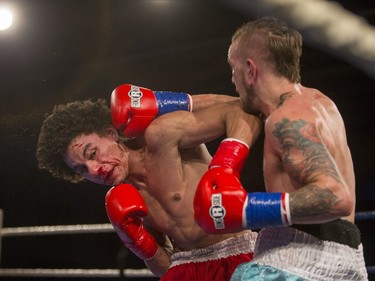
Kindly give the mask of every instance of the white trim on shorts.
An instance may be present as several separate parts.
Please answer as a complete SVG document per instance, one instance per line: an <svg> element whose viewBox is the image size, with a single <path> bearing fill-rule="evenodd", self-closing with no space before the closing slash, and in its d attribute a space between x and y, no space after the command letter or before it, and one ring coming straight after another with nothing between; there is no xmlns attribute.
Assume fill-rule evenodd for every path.
<svg viewBox="0 0 375 281"><path fill-rule="evenodd" d="M204 248L196 249L189 251L184 251L175 253L171 257L171 264L170 268L178 265L190 263L197 263L211 261L238 255L241 254L246 254L253 253L256 240L257 236L257 232L245 232L233 237L232 237L210 246Z"/></svg>

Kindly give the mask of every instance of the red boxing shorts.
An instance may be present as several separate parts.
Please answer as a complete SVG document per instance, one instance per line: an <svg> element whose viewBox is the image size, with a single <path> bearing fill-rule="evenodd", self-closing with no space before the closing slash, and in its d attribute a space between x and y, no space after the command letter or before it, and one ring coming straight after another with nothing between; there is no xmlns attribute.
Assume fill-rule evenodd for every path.
<svg viewBox="0 0 375 281"><path fill-rule="evenodd" d="M208 247L175 253L171 258L171 265L166 274L161 277L160 281L185 281L183 280L192 281L196 280L203 281L229 281L234 271L240 264L251 261L253 257L253 252L256 239L258 233L252 232L245 232L240 235L230 238Z"/></svg>

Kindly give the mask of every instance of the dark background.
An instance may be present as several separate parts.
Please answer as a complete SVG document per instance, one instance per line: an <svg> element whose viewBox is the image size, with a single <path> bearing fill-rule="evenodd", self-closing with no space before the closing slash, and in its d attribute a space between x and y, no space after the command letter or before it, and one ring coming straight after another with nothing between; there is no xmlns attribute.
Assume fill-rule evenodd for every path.
<svg viewBox="0 0 375 281"><path fill-rule="evenodd" d="M108 223L104 207L104 198L107 188L89 183L74 185L55 179L44 171L38 170L35 157L36 141L45 113L52 111L54 105L89 98L109 98L111 91L120 84L129 83L157 90L185 91L193 94L210 92L235 95L229 67L226 60L231 36L237 27L255 16L246 14L218 1L200 0L175 0L163 1L141 0L20 0L0 1L0 6L7 3L15 12L15 23L9 30L0 32L0 124L1 136L0 155L1 163L0 176L1 180L0 207L4 213L3 227ZM305 42L301 64L303 85L320 89L335 101L343 116L347 127L347 136L354 160L357 184L357 212L374 210L375 197L374 158L374 78L364 71L332 53ZM115 233L21 237L2 237L1 268L116 268L119 262L117 258L121 244ZM262 191L262 136L254 148L244 170L243 181L249 191ZM372 236L375 229L373 220L356 222L361 231L367 266L375 265L375 247ZM343 7L364 18L372 26L375 22L375 1L339 1ZM144 268L143 262L129 253L126 262L128 268ZM218 141L207 144L212 152L216 149ZM27 278L22 280L39 280L44 278Z"/></svg>

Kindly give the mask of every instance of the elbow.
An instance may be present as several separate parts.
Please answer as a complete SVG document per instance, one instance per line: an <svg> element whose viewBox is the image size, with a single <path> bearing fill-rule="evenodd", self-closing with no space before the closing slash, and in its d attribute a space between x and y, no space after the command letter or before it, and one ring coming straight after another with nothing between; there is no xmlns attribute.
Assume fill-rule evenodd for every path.
<svg viewBox="0 0 375 281"><path fill-rule="evenodd" d="M147 266L147 265L146 261L145 263L147 267L154 276L159 278L163 276L167 271L167 269L157 269Z"/></svg>
<svg viewBox="0 0 375 281"><path fill-rule="evenodd" d="M342 209L342 213L343 211L342 217L350 216L355 208L355 199L354 195L349 197L349 196L343 200L344 203Z"/></svg>
<svg viewBox="0 0 375 281"><path fill-rule="evenodd" d="M315 203L320 202L321 212L319 212L322 216L329 220L341 218L350 216L354 210L355 202L355 196L348 187L345 182L341 181L340 182L333 179L325 179L318 183L312 185L319 188L313 188L313 191L315 194L314 198L317 199Z"/></svg>
<svg viewBox="0 0 375 281"><path fill-rule="evenodd" d="M157 143L162 142L163 138L163 136L168 135L172 127L168 118L159 117L151 122L151 123L147 128L144 135L145 139L147 143Z"/></svg>
<svg viewBox="0 0 375 281"><path fill-rule="evenodd" d="M154 258L150 260L144 260L145 264L152 274L153 274L157 277L162 277L168 270L171 264L170 257L170 256L164 248L159 246L156 254Z"/></svg>
<svg viewBox="0 0 375 281"><path fill-rule="evenodd" d="M350 192L348 188L344 185L345 186L340 185L340 192L337 193L338 201L337 205L338 215L341 217L345 217L350 216L355 208L355 195Z"/></svg>

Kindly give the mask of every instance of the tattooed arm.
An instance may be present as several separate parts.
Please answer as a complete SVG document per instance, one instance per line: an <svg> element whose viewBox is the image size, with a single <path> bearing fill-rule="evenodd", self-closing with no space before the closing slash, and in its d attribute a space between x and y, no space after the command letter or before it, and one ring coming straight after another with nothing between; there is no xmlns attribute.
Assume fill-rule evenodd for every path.
<svg viewBox="0 0 375 281"><path fill-rule="evenodd" d="M308 108L304 109L299 108L298 116L294 115L290 107L285 109L276 110L267 121L265 129L266 139L274 158L278 158L281 164L277 175L282 180L278 182L289 186L272 187L268 189L289 192L290 211L292 221L299 224L322 223L350 215L354 207L354 197L350 193L344 178L341 174L335 159L335 149L337 141L329 126L316 110ZM278 183L272 181L273 186Z"/></svg>

